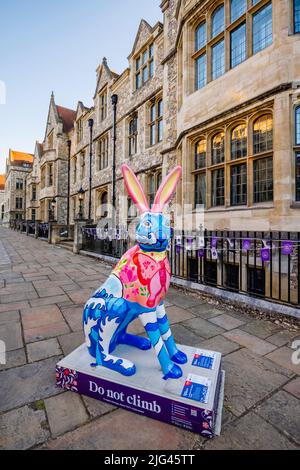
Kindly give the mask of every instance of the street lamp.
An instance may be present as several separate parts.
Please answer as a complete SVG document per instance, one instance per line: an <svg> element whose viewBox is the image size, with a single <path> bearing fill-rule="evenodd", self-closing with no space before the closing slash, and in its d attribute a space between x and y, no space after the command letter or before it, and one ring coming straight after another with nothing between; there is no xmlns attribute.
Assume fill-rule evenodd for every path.
<svg viewBox="0 0 300 470"><path fill-rule="evenodd" d="M79 212L78 216L79 220L83 220L83 204L84 196L85 192L82 187L81 187L79 191L78 190L79 206Z"/></svg>
<svg viewBox="0 0 300 470"><path fill-rule="evenodd" d="M93 146L93 129L94 121L91 117L88 121L88 125L90 129L90 148L89 175L89 205L88 218L91 223L91 219L92 199L92 166Z"/></svg>
<svg viewBox="0 0 300 470"><path fill-rule="evenodd" d="M115 228L115 224L116 222L115 218L116 200L116 147L117 133L116 131L117 113L118 95L114 94L111 98L113 109L113 145L112 166L112 199L113 221L113 229Z"/></svg>

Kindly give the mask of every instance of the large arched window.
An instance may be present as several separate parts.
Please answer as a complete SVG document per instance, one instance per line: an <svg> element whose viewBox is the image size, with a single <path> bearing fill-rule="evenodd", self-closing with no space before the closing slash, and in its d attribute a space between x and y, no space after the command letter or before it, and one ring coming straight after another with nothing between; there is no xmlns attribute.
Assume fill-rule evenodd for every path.
<svg viewBox="0 0 300 470"><path fill-rule="evenodd" d="M206 24L207 23L203 22L199 24L195 31L195 52L199 51L200 49L206 45Z"/></svg>
<svg viewBox="0 0 300 470"><path fill-rule="evenodd" d="M212 39L215 37L224 30L225 24L224 6L223 4L216 8L216 9L213 13L211 19L211 30L212 34L211 35Z"/></svg>
<svg viewBox="0 0 300 470"><path fill-rule="evenodd" d="M300 106L298 106L295 111L295 143L296 145L300 145Z"/></svg>
<svg viewBox="0 0 300 470"><path fill-rule="evenodd" d="M293 17L294 29L294 33L300 33L300 0L293 0Z"/></svg>
<svg viewBox="0 0 300 470"><path fill-rule="evenodd" d="M206 167L206 140L205 138L201 138L195 145L195 170L201 169Z"/></svg>
<svg viewBox="0 0 300 470"><path fill-rule="evenodd" d="M103 191L105 192L100 193L99 198L99 214L101 218L106 218L108 214L108 206L107 208L108 202L108 195L107 191Z"/></svg>
<svg viewBox="0 0 300 470"><path fill-rule="evenodd" d="M212 142L212 164L216 164L224 162L225 145L224 140L224 132L220 132L213 137Z"/></svg>
<svg viewBox="0 0 300 470"><path fill-rule="evenodd" d="M254 123L253 134L253 150L254 154L256 154L272 150L273 146L273 119L271 115L263 115L257 119Z"/></svg>
<svg viewBox="0 0 300 470"><path fill-rule="evenodd" d="M233 160L247 156L247 128L245 124L241 124L234 128L231 133L231 159Z"/></svg>

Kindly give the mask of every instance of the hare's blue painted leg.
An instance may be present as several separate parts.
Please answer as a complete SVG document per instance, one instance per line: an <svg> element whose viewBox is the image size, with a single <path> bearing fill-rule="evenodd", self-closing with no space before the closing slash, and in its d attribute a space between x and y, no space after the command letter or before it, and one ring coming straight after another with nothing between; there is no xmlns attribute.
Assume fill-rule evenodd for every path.
<svg viewBox="0 0 300 470"><path fill-rule="evenodd" d="M171 360L168 352L161 337L159 326L157 322L156 311L150 311L140 314L139 317L147 333L152 345L155 350L156 354L161 366L164 376L165 381L169 378L176 379L182 377L182 372L180 368Z"/></svg>
<svg viewBox="0 0 300 470"><path fill-rule="evenodd" d="M118 342L120 343L118 344L123 344L131 346L141 350L147 350L151 349L152 345L150 341L147 338L141 337L124 332L119 338Z"/></svg>
<svg viewBox="0 0 300 470"><path fill-rule="evenodd" d="M187 358L186 354L179 350L178 349L173 336L169 323L165 308L163 303L157 307L157 320L159 327L160 332L163 339L166 347L170 356L173 361L179 364L184 364L187 362Z"/></svg>

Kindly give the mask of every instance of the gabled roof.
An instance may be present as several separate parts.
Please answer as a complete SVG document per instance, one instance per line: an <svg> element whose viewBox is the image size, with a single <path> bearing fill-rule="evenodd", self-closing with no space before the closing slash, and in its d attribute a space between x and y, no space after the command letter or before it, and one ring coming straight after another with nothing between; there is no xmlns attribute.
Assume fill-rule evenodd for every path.
<svg viewBox="0 0 300 470"><path fill-rule="evenodd" d="M104 57L101 64L98 67L96 71L97 75L97 79L96 88L94 95L94 100L99 89L100 82L104 71L107 75L108 79L108 81L119 78L119 74L114 71L112 71L108 65L106 56Z"/></svg>
<svg viewBox="0 0 300 470"><path fill-rule="evenodd" d="M4 190L5 188L5 181L6 179L4 174L0 174L0 190Z"/></svg>
<svg viewBox="0 0 300 470"><path fill-rule="evenodd" d="M63 128L64 132L68 133L74 126L74 124L76 117L76 111L60 106L56 106L59 117L62 119L63 124Z"/></svg>
<svg viewBox="0 0 300 470"><path fill-rule="evenodd" d="M31 154L17 151L10 149L9 158L11 163L16 164L18 164L20 161L23 165L23 163L33 163L33 158L35 157Z"/></svg>

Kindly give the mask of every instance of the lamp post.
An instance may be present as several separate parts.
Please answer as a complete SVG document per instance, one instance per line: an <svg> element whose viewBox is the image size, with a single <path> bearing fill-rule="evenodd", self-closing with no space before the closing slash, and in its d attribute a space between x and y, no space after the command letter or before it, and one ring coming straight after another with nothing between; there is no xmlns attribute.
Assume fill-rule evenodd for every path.
<svg viewBox="0 0 300 470"><path fill-rule="evenodd" d="M79 210L78 219L82 221L83 219L83 201L85 192L82 187L81 187L79 191L78 190L79 200Z"/></svg>
<svg viewBox="0 0 300 470"><path fill-rule="evenodd" d="M117 109L118 99L118 95L115 94L111 97L113 109L113 144L112 167L112 208L113 212L112 217L112 228L115 229L116 222L115 218L116 198L116 145L117 135L116 130Z"/></svg>
<svg viewBox="0 0 300 470"><path fill-rule="evenodd" d="M71 140L68 140L67 144L68 146L68 166L67 185L67 224L69 228L70 222L70 174L71 156Z"/></svg>
<svg viewBox="0 0 300 470"><path fill-rule="evenodd" d="M89 203L88 218L91 223L91 219L92 199L92 166L93 146L93 128L94 122L93 118L88 120L88 125L90 129L90 148L89 175Z"/></svg>

